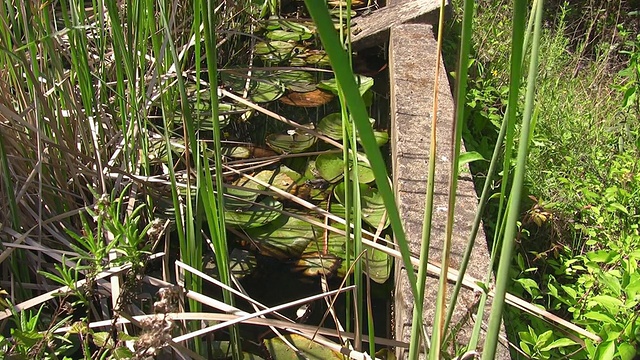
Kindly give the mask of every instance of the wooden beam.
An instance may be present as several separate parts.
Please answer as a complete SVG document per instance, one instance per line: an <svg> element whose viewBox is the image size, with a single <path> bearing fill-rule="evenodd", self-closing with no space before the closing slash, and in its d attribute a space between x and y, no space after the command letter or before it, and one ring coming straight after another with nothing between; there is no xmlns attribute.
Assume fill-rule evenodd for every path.
<svg viewBox="0 0 640 360"><path fill-rule="evenodd" d="M366 15L362 15L353 20L351 29L352 39L351 39L353 48L357 50L382 44L388 41L389 29L393 26L409 22L424 22L434 24L437 20L440 4L440 0L406 0L374 11Z"/></svg>

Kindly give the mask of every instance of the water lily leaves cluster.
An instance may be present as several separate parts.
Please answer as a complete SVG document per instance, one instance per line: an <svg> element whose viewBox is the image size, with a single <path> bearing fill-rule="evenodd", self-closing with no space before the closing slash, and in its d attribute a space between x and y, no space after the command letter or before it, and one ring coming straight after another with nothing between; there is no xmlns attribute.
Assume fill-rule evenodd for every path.
<svg viewBox="0 0 640 360"><path fill-rule="evenodd" d="M225 212L228 226L241 228L261 254L284 261L294 261L296 269L310 276L316 276L320 274L345 276L348 270L343 260L347 257L346 248L346 240L344 235L327 231L322 226L311 224L312 220L319 222L318 218L310 218L308 213L293 209L287 208L287 213L283 213L283 199L278 199L274 196L261 197L266 187L253 180L239 179L226 189L227 198ZM322 199L328 198L328 192L333 191L334 200L329 207L326 202L317 205L330 209L336 215L344 217L344 208L341 203L344 197L344 183L339 184L332 189L329 181L316 175L321 171L311 168L308 163L304 176L283 165L275 170L264 170L255 175L257 179L292 194L299 194L301 188L311 188L323 193ZM361 201L363 205L362 220L373 228L388 226L383 203L376 189L363 184ZM369 249L366 257L369 265L368 272L374 281L383 282L389 277L392 260L388 255L377 250ZM334 224L335 228L344 230L344 225ZM350 258L354 259L357 254L350 254Z"/></svg>

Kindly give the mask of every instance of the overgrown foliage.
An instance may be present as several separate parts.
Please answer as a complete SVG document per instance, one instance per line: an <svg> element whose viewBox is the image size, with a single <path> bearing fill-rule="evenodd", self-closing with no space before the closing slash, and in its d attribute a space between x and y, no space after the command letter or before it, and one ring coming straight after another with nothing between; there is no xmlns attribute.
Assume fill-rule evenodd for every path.
<svg viewBox="0 0 640 360"><path fill-rule="evenodd" d="M640 15L629 1L588 1L584 8L565 2L550 2L546 14L546 27L542 42L538 105L527 174L528 198L523 201L518 239L518 253L513 262L511 276L514 280L512 291L600 335L604 340L599 344L570 337L561 331L549 329L547 322L510 310L506 325L525 356L539 359L578 358L609 359L633 359L640 343L640 321L638 317L640 278L638 267L640 244L638 221L640 217L638 161L640 154L640 129L638 101L638 58L640 51L637 34ZM478 32L474 34L476 55L472 64L472 85L467 98L469 132L465 138L467 146L489 157L491 147L500 127L507 91L503 74L507 64L501 53L506 44L509 5L503 1L483 1L476 18ZM497 225L488 213L484 219L491 235ZM476 179L482 184L483 164L475 163ZM503 169L511 174L512 168Z"/></svg>

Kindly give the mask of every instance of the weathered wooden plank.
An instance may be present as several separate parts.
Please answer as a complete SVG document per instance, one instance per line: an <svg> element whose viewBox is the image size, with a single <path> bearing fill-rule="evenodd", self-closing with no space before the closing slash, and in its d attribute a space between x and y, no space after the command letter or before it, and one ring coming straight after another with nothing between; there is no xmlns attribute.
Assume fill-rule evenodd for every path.
<svg viewBox="0 0 640 360"><path fill-rule="evenodd" d="M353 20L351 29L352 39L351 37L352 45L355 50L385 43L388 39L389 33L389 29L393 26L409 22L417 22L436 23L440 4L441 0L405 0L383 8L376 10L369 14L358 17Z"/></svg>

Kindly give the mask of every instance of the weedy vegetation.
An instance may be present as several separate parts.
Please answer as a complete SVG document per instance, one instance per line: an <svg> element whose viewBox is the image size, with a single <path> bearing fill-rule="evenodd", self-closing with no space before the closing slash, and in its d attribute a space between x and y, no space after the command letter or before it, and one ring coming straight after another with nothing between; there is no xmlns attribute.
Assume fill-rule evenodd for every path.
<svg viewBox="0 0 640 360"><path fill-rule="evenodd" d="M439 24L439 47L449 52L456 104L449 204L442 273L447 273L459 164L469 161L459 151L463 139L477 161L472 164L480 195L480 205L468 244L473 244L482 219L492 240L486 279L478 280L465 276L466 260L454 285L441 275L433 328L421 331L428 257L410 252L395 200L384 151L389 136L375 106L374 75L358 71L348 40L351 18L369 13L377 4L358 1L238 1L62 0L41 3L21 1L0 4L0 314L0 359L145 359L160 356L201 359L394 358L392 347L407 347L410 357L494 359L503 315L516 356L539 359L562 358L634 359L640 339L639 210L640 195L638 113L640 109L640 58L637 10L625 2L589 2L589 13L581 19L570 4L516 1L454 1L454 19L445 25L443 1ZM415 300L412 341L408 344L382 337L375 320L388 317L372 310L376 284L390 284L397 260L407 268ZM278 263L303 274L314 287L312 293L285 294L274 304L265 304L243 283L265 281L269 263ZM491 299L486 329L477 320L469 343L458 347L450 344L452 306L463 284L482 294L475 319L484 319L485 304ZM422 250L429 248L435 149L431 149ZM321 308L318 324L303 324L312 305ZM587 29L585 39L570 33Z"/></svg>

